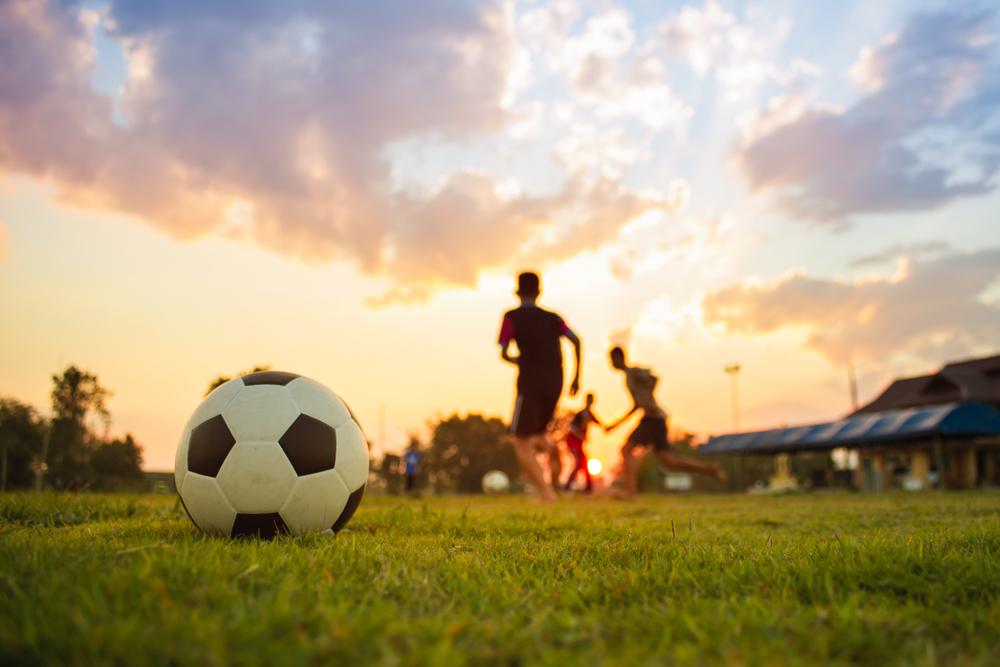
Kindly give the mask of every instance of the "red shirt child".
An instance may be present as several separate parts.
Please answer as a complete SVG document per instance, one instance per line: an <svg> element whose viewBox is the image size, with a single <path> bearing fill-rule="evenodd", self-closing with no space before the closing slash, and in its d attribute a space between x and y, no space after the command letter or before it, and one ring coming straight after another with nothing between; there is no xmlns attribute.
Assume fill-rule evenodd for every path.
<svg viewBox="0 0 1000 667"><path fill-rule="evenodd" d="M591 392L586 395L586 407L575 415L564 439L568 450L575 458L576 465L565 482L564 489L568 490L577 473L582 470L585 476L587 492L592 491L592 482L589 470L587 466L587 458L583 450L583 444L586 440L588 426L593 423L603 426L597 417L593 414L591 407L594 402L594 396Z"/></svg>

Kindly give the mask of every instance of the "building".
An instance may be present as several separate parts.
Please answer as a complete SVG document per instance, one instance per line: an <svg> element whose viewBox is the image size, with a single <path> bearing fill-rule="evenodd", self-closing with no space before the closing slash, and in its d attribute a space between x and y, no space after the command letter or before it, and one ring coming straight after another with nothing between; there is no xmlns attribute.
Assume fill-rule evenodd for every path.
<svg viewBox="0 0 1000 667"><path fill-rule="evenodd" d="M776 479L788 470L787 456L804 451L826 451L843 448L857 453L859 464L853 484L864 491L877 492L889 488L923 489L935 487L968 488L979 486L1000 486L1000 360L999 356L950 363L934 374L896 380L874 400L842 419L822 424L727 435L711 438L699 451L704 454L727 455L770 455L778 457Z"/></svg>
<svg viewBox="0 0 1000 667"><path fill-rule="evenodd" d="M144 474L144 479L151 493L168 494L177 493L175 482L175 477L173 472L151 471L146 471Z"/></svg>
<svg viewBox="0 0 1000 667"><path fill-rule="evenodd" d="M1000 410L1000 355L991 357L948 363L941 370L934 374L896 380L875 399L857 410L854 414L868 414L888 410L961 402L980 402Z"/></svg>

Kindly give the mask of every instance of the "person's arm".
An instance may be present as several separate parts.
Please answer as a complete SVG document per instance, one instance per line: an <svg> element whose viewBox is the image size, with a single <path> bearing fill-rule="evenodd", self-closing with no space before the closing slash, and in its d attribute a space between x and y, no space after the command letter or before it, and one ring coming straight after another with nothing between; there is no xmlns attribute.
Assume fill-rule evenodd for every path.
<svg viewBox="0 0 1000 667"><path fill-rule="evenodd" d="M516 357L509 356L509 346L514 334L514 327L513 323L509 318L505 316L502 323L500 334L498 341L501 347L501 358L506 361L515 365L519 365L520 356Z"/></svg>
<svg viewBox="0 0 1000 667"><path fill-rule="evenodd" d="M618 426L625 421L634 413L639 409L637 405L633 405L632 409L630 411L615 422L605 427L605 431L609 432Z"/></svg>
<svg viewBox="0 0 1000 667"><path fill-rule="evenodd" d="M569 395L573 396L577 394L579 390L582 360L581 349L582 345L580 339L567 327L564 333L565 337L569 339L574 346L575 354L575 373L574 378L570 386Z"/></svg>
<svg viewBox="0 0 1000 667"><path fill-rule="evenodd" d="M599 426L603 428L605 428L604 426L601 422L593 412L590 412L590 419Z"/></svg>
<svg viewBox="0 0 1000 667"><path fill-rule="evenodd" d="M519 365L520 356L513 357L508 354L509 343L501 343L501 358L506 361L515 365Z"/></svg>

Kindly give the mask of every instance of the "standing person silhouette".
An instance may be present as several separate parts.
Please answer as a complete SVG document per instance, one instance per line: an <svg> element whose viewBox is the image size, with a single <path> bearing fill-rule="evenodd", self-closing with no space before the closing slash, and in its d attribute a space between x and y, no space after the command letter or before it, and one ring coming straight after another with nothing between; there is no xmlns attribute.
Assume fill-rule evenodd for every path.
<svg viewBox="0 0 1000 667"><path fill-rule="evenodd" d="M587 437L587 430L591 422L603 427L603 425L592 411L592 407L595 399L593 392L586 395L586 407L575 415L565 436L565 442L570 453L574 456L575 466L569 475L564 485L564 490L568 491L577 474L582 470L584 474L586 485L586 491L589 495L592 491L592 480L588 465L588 461L583 449L583 445Z"/></svg>
<svg viewBox="0 0 1000 667"><path fill-rule="evenodd" d="M622 448L623 466L626 488L625 497L631 498L637 496L637 462L634 455L635 450L644 446L653 446L660 464L670 469L681 470L711 476L723 484L727 481L727 477L718 464L712 465L703 464L693 459L676 456L671 452L667 437L667 414L657 403L653 395L658 379L648 368L630 367L626 364L623 348L615 347L610 352L611 365L616 369L625 372L626 386L633 399L634 406L627 414L605 428L608 433L627 419L639 409L644 412L638 426L630 435Z"/></svg>
<svg viewBox="0 0 1000 667"><path fill-rule="evenodd" d="M536 452L548 454L552 485L558 485L562 467L558 449L548 430L549 424L558 403L563 387L563 371L561 337L567 337L575 347L575 374L569 390L570 396L578 392L581 367L581 342L559 315L539 308L535 303L540 293L539 276L531 271L519 274L517 294L522 305L504 314L499 339L502 359L518 366L517 395L511 425L511 438L516 455L522 467L539 492L541 502L556 501L556 495L551 485L546 482L544 473L536 457ZM509 353L509 346L512 341L517 344L519 356L513 358Z"/></svg>

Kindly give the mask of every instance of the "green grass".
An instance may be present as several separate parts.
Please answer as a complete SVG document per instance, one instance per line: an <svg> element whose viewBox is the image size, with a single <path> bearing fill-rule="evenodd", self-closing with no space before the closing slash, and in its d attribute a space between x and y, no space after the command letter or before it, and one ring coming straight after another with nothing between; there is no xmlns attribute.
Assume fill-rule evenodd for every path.
<svg viewBox="0 0 1000 667"><path fill-rule="evenodd" d="M527 498L366 499L345 532L334 538L279 539L272 542L232 541L199 533L171 497L0 495L0 664L432 665L491 664L516 665L810 665L815 664L1000 665L1000 494L961 494L648 497L634 503L572 498L555 507L537 507Z"/></svg>

